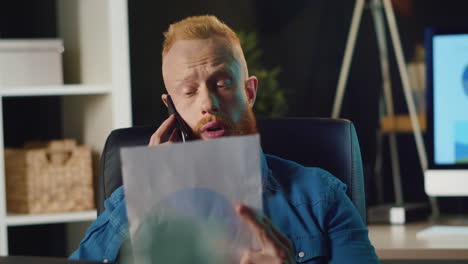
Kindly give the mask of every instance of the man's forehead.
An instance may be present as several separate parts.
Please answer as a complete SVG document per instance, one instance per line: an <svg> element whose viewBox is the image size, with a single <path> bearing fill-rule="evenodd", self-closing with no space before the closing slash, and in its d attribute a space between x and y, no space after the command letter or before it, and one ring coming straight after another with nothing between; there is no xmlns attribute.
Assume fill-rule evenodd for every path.
<svg viewBox="0 0 468 264"><path fill-rule="evenodd" d="M188 74L192 75L190 69L202 65L207 68L223 70L225 67L227 70L232 63L239 64L233 45L227 40L219 38L210 38L208 39L186 40L180 40L176 41L164 58L163 61L163 76L164 74L166 79L168 74L173 75L175 74L179 76L171 76L177 79L183 78L184 79L189 78Z"/></svg>
<svg viewBox="0 0 468 264"><path fill-rule="evenodd" d="M195 62L199 60L203 60L207 56L215 56L220 59L225 57L225 59L234 57L234 45L227 40L217 37L205 39L181 40L177 40L170 49L166 55L163 60L163 64L174 63Z"/></svg>
<svg viewBox="0 0 468 264"><path fill-rule="evenodd" d="M197 82L206 78L211 78L215 76L234 76L241 72L240 65L235 60L231 60L231 63L224 63L208 65L205 65L201 67L185 68L178 68L174 70L169 70L165 77L165 81L177 82L172 84L181 85L187 83Z"/></svg>

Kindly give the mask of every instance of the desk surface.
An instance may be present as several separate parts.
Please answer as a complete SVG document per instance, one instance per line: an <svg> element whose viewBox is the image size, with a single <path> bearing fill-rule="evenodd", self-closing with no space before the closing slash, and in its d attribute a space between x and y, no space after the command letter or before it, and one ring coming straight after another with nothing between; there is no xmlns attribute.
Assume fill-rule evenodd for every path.
<svg viewBox="0 0 468 264"><path fill-rule="evenodd" d="M400 259L413 260L417 259L434 260L468 260L468 236L458 237L445 237L417 238L416 235L419 231L434 225L442 225L442 223L415 222L417 223L409 223L405 225L368 225L369 237L376 250L377 254L381 260L391 260Z"/></svg>

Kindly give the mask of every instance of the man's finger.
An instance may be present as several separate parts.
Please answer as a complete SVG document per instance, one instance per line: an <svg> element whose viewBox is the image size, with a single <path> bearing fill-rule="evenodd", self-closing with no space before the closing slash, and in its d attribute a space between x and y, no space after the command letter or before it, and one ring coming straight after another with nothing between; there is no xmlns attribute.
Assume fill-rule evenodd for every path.
<svg viewBox="0 0 468 264"><path fill-rule="evenodd" d="M239 204L236 209L241 218L246 221L251 230L256 234L262 244L263 250L271 254L283 254L284 249L281 242L277 239L275 237L268 226L261 221L261 217L250 208L244 205Z"/></svg>
<svg viewBox="0 0 468 264"><path fill-rule="evenodd" d="M290 250L294 250L293 244L292 243L289 239L288 237L287 237L277 229L273 223L266 217L263 217L262 220L264 224L268 226L276 238L281 241L283 245L284 245Z"/></svg>
<svg viewBox="0 0 468 264"><path fill-rule="evenodd" d="M180 131L179 129L175 128L171 134L167 142L165 143L173 143L178 142L180 137L179 134L180 136Z"/></svg>
<svg viewBox="0 0 468 264"><path fill-rule="evenodd" d="M253 249L249 249L245 251L244 252L241 257L240 264L267 264L278 263L278 261L272 257L267 255L262 254L260 251L252 250Z"/></svg>
<svg viewBox="0 0 468 264"><path fill-rule="evenodd" d="M170 130L170 128L174 126L175 122L175 116L172 114L167 118L153 134L150 139L149 146L155 146L161 144L164 137L166 137Z"/></svg>
<svg viewBox="0 0 468 264"><path fill-rule="evenodd" d="M255 234L260 241L262 245L262 247L266 246L266 243L268 243L267 238L268 240L267 235L265 230L262 225L257 218L257 216L253 210L246 206L241 204L236 207L236 210L239 216L247 223L249 227Z"/></svg>

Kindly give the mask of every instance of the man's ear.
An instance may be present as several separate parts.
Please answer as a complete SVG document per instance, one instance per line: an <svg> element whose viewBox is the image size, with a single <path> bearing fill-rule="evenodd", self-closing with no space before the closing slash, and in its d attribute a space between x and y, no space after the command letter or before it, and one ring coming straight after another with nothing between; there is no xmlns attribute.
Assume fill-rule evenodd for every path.
<svg viewBox="0 0 468 264"><path fill-rule="evenodd" d="M248 78L245 83L245 87L247 98L251 107L253 107L253 106L255 102L258 85L258 82L257 77L253 76L252 76Z"/></svg>
<svg viewBox="0 0 468 264"><path fill-rule="evenodd" d="M169 95L165 94L163 94L162 93L161 98L163 102L166 106L167 108L168 104L167 97Z"/></svg>

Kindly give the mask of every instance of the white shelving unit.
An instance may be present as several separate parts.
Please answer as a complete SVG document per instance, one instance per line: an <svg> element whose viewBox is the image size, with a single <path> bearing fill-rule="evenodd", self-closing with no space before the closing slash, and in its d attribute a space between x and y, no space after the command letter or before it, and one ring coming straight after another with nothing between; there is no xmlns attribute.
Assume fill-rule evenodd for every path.
<svg viewBox="0 0 468 264"><path fill-rule="evenodd" d="M64 85L38 86L6 87L0 89L0 96L4 97L43 96L55 96L78 95L87 95L112 94L112 85L72 85L66 84Z"/></svg>
<svg viewBox="0 0 468 264"><path fill-rule="evenodd" d="M96 217L96 210L88 210L90 211L76 212L65 213L47 214L33 214L29 215L11 214L7 215L6 220L7 225L10 226L34 225L41 224L64 223L74 222L89 221L93 221Z"/></svg>
<svg viewBox="0 0 468 264"><path fill-rule="evenodd" d="M80 212L53 214L19 215L8 214L6 208L6 200L4 158L4 140L3 127L9 124L4 124L2 106L3 97L47 96L58 96L62 98L63 133L65 137L76 138L79 143L89 145L95 153L101 153L106 137L113 129L132 126L129 57L128 24L127 0L57 0L59 36L64 42L65 51L63 55L64 75L65 85L18 87L0 87L0 160L0 255L8 255L8 227L12 226L91 221L96 218L96 210ZM75 237L81 237L85 234L74 234ZM81 228L67 228L76 230Z"/></svg>

